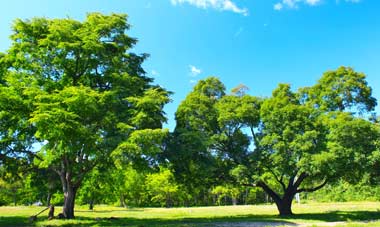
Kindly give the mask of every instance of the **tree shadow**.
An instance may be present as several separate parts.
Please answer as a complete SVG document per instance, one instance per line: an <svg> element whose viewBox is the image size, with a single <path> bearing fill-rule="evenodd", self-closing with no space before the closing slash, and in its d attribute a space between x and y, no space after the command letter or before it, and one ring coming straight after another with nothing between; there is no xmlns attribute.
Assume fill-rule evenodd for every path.
<svg viewBox="0 0 380 227"><path fill-rule="evenodd" d="M298 222L308 221L325 222L348 221L355 221L380 220L380 212L370 211L330 211L332 212L320 213L306 213L283 217L276 215L245 215L201 218L185 218L171 219L149 218L144 219L125 217L111 217L107 218L85 217L79 213L74 222L62 220L49 224L45 217L38 218L38 221L44 221L43 226L83 227L84 226L110 226L151 227L164 227L162 226L173 227L218 226L218 224L225 226L235 223L242 222L260 222L271 223L274 225L281 225L296 226ZM11 217L0 217L0 226L35 226L36 224L41 225L41 223L30 224L27 217L19 216L13 216Z"/></svg>
<svg viewBox="0 0 380 227"><path fill-rule="evenodd" d="M28 226L32 226L34 225L29 222L29 217L23 216L8 216L10 217L4 216L0 216L0 226L5 226L9 227L10 226L15 227Z"/></svg>
<svg viewBox="0 0 380 227"><path fill-rule="evenodd" d="M306 213L298 214L291 216L285 217L282 219L295 219L312 220L324 222L348 221L358 221L375 220L379 220L380 218L380 211L329 211L331 212L319 213Z"/></svg>

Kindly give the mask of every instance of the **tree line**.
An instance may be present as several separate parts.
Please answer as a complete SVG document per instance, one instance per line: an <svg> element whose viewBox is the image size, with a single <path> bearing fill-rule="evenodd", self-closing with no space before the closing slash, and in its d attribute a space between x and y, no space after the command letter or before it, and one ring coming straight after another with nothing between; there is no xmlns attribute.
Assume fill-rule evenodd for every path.
<svg viewBox="0 0 380 227"><path fill-rule="evenodd" d="M0 55L0 188L8 188L16 204L18 187L33 194L30 198L46 198L46 204L52 199L63 203L62 215L66 218L74 218L75 201L88 202L91 208L95 203L114 203L116 197L121 205L146 206L156 205L173 206L249 203L260 201L272 201L277 205L280 215L292 215L292 202L296 194L314 192L334 183L343 181L354 183L368 177L368 184L376 184L379 175L380 127L374 111L377 104L365 75L347 67L325 72L315 85L296 89L287 84L279 84L270 97L249 96L247 85L239 85L229 92L218 78L210 77L199 81L179 106L175 114L176 126L172 133L162 127L166 119L163 109L170 100L171 92L154 83L153 78L147 77L142 64L149 54L136 54L131 51L138 40L127 35L128 28L127 15L90 13L85 20L35 18L28 20L16 20L13 25L12 44L6 52ZM56 193L61 192L61 199Z"/></svg>

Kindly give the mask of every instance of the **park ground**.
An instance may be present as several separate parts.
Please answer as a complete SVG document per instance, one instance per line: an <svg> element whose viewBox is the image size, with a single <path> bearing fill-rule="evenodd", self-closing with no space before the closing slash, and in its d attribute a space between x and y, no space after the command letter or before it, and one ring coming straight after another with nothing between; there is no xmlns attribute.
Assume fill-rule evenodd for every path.
<svg viewBox="0 0 380 227"><path fill-rule="evenodd" d="M211 207L171 208L125 208L106 206L96 206L92 212L85 207L77 206L75 212L76 216L76 220L47 220L47 211L43 213L38 217L37 222L29 223L29 217L41 211L43 207L28 206L6 207L0 207L0 226L72 226L76 227L83 226L120 226L143 227L193 227L197 226L204 227L208 226L213 227L245 227L268 226L298 226L302 227L313 226L380 226L380 202L345 202L343 203L318 203L294 204L293 210L296 215L288 217L278 217L275 205L269 205L225 206ZM61 207L56 207L56 214L61 211Z"/></svg>

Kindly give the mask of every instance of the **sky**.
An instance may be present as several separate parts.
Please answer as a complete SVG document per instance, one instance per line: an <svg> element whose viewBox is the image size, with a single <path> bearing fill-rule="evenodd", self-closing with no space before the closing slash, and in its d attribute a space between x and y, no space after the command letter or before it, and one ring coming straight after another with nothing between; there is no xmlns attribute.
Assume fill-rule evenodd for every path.
<svg viewBox="0 0 380 227"><path fill-rule="evenodd" d="M380 0L374 0L53 0L14 0L2 2L0 10L0 52L6 51L10 44L11 24L17 18L26 19L34 17L61 18L68 17L83 21L88 12L117 13L128 13L128 21L132 26L127 34L140 40L132 51L136 53L148 53L151 57L143 64L148 76L155 78L156 83L175 93L171 97L173 101L165 107L168 119L166 126L172 130L175 126L174 114L179 104L192 89L196 82L209 76L217 76L226 86L228 91L240 84L248 86L250 95L269 97L272 91L280 83L290 83L294 89L315 84L325 71L333 70L341 66L349 66L367 75L367 81L372 88L374 97L380 100ZM375 110L380 113L379 107Z"/></svg>

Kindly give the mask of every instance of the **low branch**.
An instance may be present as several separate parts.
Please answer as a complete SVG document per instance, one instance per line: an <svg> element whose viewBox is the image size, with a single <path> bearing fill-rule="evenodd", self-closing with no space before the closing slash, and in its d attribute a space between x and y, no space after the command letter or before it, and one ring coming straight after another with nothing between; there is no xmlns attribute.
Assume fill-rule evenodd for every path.
<svg viewBox="0 0 380 227"><path fill-rule="evenodd" d="M257 186L262 188L275 202L277 202L281 200L280 196L274 191L266 184L262 181L259 181L257 184Z"/></svg>
<svg viewBox="0 0 380 227"><path fill-rule="evenodd" d="M327 184L328 180L326 178L323 183L316 187L312 188L305 188L299 189L298 188L297 193L304 192L313 192L318 190L322 188Z"/></svg>

